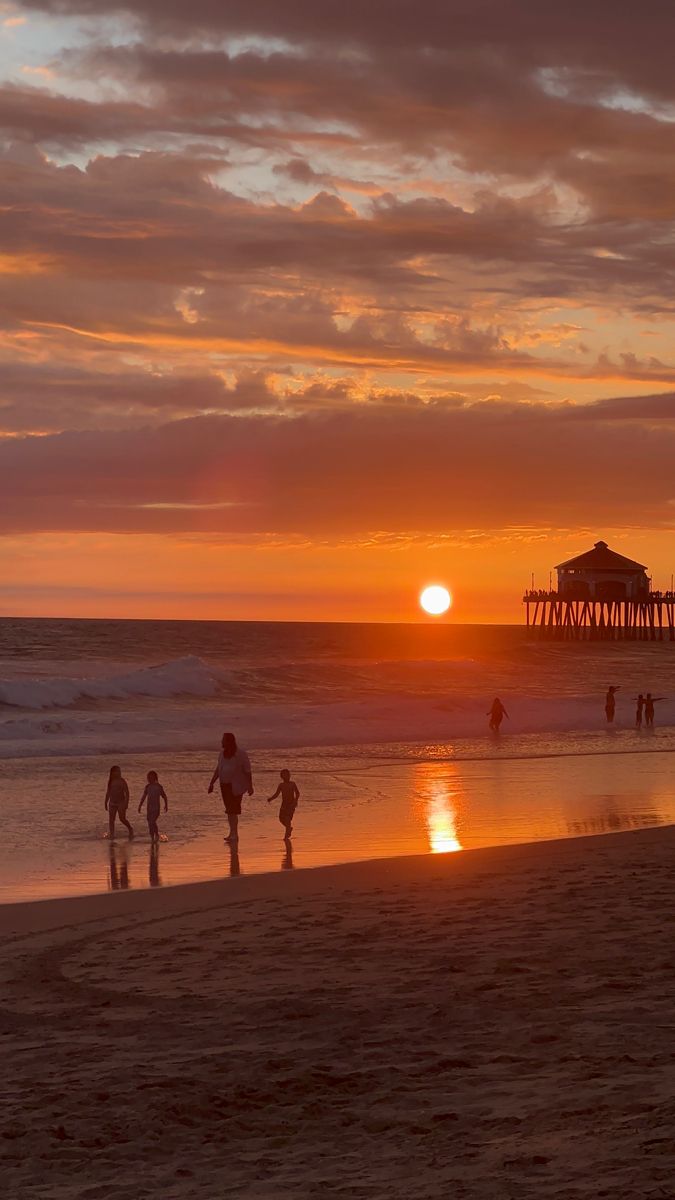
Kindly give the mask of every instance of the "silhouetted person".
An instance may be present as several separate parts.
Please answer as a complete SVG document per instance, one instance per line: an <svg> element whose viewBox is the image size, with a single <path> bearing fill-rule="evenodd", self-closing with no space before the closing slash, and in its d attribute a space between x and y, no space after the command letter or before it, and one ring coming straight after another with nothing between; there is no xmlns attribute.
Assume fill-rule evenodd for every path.
<svg viewBox="0 0 675 1200"><path fill-rule="evenodd" d="M118 871L118 866L115 847L111 842L109 849L110 859L110 886L112 890L127 890L130 885L128 870L128 862L126 858L126 851L123 852Z"/></svg>
<svg viewBox="0 0 675 1200"><path fill-rule="evenodd" d="M139 814L141 812L144 802L147 802L146 814L149 833L152 841L159 842L159 831L157 823L161 806L161 800L164 799L164 811L168 813L168 800L164 789L158 780L157 772L151 770L147 775L147 783L138 807Z"/></svg>
<svg viewBox="0 0 675 1200"><path fill-rule="evenodd" d="M109 836L113 840L115 832L115 820L118 815L122 824L127 828L130 840L134 836L133 829L126 817L126 813L130 798L128 784L123 778L119 766L113 766L110 771L104 806L109 816Z"/></svg>
<svg viewBox="0 0 675 1200"><path fill-rule="evenodd" d="M281 794L281 803L279 813L279 820L285 830L285 840L289 840L292 833L292 823L300 794L297 786L291 778L288 768L280 771L281 782L273 795L266 801L270 803Z"/></svg>
<svg viewBox="0 0 675 1200"><path fill-rule="evenodd" d="M222 738L222 749L208 789L208 793L212 793L216 780L219 778L222 798L229 824L229 835L224 839L229 842L238 840L238 824L243 794L253 795L253 785L250 761L247 753L238 746L234 735L230 732L225 732Z"/></svg>
<svg viewBox="0 0 675 1200"><path fill-rule="evenodd" d="M645 702L642 692L636 698L636 705L637 703L636 712L635 725L638 729L642 727L643 711Z"/></svg>
<svg viewBox="0 0 675 1200"><path fill-rule="evenodd" d="M615 692L620 689L616 686L610 686L606 694L605 707L606 718L608 723L613 723L615 714Z"/></svg>
<svg viewBox="0 0 675 1200"><path fill-rule="evenodd" d="M653 727L655 713L654 706L655 703L665 699L665 697L652 697L651 693L648 692L645 699L644 708L645 724L649 727Z"/></svg>
<svg viewBox="0 0 675 1200"><path fill-rule="evenodd" d="M487 715L490 716L489 729L498 733L504 716L508 717L509 715L499 698L495 698L491 707Z"/></svg>

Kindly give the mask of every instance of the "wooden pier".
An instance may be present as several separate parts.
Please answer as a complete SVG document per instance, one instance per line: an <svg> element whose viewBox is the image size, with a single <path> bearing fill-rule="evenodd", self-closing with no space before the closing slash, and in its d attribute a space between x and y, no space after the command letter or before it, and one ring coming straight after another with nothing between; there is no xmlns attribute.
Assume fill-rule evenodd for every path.
<svg viewBox="0 0 675 1200"><path fill-rule="evenodd" d="M636 599L611 599L603 600L576 598L561 595L555 591L536 591L525 592L523 599L526 610L526 626L538 637L554 640L588 641L605 640L675 641L675 592L650 592Z"/></svg>

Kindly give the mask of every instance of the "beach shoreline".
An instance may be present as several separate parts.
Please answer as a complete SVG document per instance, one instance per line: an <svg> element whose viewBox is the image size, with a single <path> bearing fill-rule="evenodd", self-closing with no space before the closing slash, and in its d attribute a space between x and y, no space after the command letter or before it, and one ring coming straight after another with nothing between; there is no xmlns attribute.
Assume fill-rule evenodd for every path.
<svg viewBox="0 0 675 1200"><path fill-rule="evenodd" d="M330 888L351 887L378 876L382 881L409 882L427 873L429 864L451 856L457 865L454 869L459 878L471 873L471 864L464 871L460 865L465 859L499 852L518 862L521 853L540 852L548 861L557 861L556 852L547 848L568 845L580 845L599 839L613 839L638 834L675 832L675 822L640 829L628 828L618 830L474 847L455 851L401 854L306 866L290 871L260 870L247 875L233 875L166 884L159 888L145 887L73 895L0 902L0 937L42 932L80 922L86 907L86 923L148 912L164 914L198 911L231 903L240 903L290 895L307 895ZM309 875L310 881L297 887L292 882Z"/></svg>
<svg viewBox="0 0 675 1200"><path fill-rule="evenodd" d="M341 886L372 878L375 868L398 879L413 879L418 872L425 873L424 864L444 858L445 854L424 853L384 856L304 867L290 872L260 871L247 875L231 876L170 884L157 888L145 887L88 894L0 902L0 936L47 931L73 922L80 924L85 905L89 921L105 920L118 911L123 916L143 911L147 903L150 910L182 911L254 900L277 894L302 894L332 886ZM499 851L518 855L518 851L546 847L560 843L583 843L597 837L610 838L648 830L625 830L621 831L501 845L483 846L465 850L453 856L457 862L471 856ZM315 887L295 887L288 882L310 875ZM675 823L651 827L652 831L675 829ZM226 901L227 893L231 888L234 894Z"/></svg>
<svg viewBox="0 0 675 1200"><path fill-rule="evenodd" d="M670 827L440 855L412 856L160 889L0 907L0 971L3 983L2 1033L7 1053L0 1155L12 1200L170 1197L369 1197L556 1198L618 1196L630 1200L661 1194L675 1167L675 1048L669 1035L672 1019L675 829Z"/></svg>
<svg viewBox="0 0 675 1200"><path fill-rule="evenodd" d="M178 756L160 772L169 797L169 813L160 817L161 844L152 847L144 819L131 809L136 836L130 844L122 828L110 842L101 791L107 777L108 762L34 763L30 774L10 763L3 777L4 833L0 850L0 902L134 890L268 872L288 872L346 862L469 849L490 845L526 843L674 823L675 819L671 761L666 754L584 755L545 758L457 761L430 757L390 761L369 755L370 747L355 747L349 756L327 751L325 758L301 757L291 763L301 794L291 843L283 842L277 807L264 802L278 784L279 758L255 756L255 794L244 801L239 843L228 848L222 837L227 831L220 795L207 795L207 763L201 754ZM125 755L118 760L135 799L140 794L149 762Z"/></svg>

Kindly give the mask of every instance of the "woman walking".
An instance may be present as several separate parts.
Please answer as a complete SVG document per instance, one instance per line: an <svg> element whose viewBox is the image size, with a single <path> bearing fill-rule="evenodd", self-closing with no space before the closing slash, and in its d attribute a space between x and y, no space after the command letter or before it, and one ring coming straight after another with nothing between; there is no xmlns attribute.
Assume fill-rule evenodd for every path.
<svg viewBox="0 0 675 1200"><path fill-rule="evenodd" d="M213 792L216 779L220 781L221 793L229 827L229 834L224 840L231 843L238 841L238 822L241 811L241 803L243 794L253 795L253 785L250 761L248 755L242 748L238 747L234 734L225 732L222 739L222 748L208 790L209 794Z"/></svg>

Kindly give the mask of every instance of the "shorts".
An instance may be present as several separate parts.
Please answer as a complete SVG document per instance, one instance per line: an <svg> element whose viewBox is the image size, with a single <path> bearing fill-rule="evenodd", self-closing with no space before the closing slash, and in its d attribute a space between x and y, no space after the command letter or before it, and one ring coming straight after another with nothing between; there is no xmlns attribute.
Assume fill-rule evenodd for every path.
<svg viewBox="0 0 675 1200"><path fill-rule="evenodd" d="M127 804L119 804L113 801L110 801L108 807L109 814L112 816L119 816L122 818L126 817L126 814L128 806Z"/></svg>
<svg viewBox="0 0 675 1200"><path fill-rule="evenodd" d="M241 807L242 795L235 796L233 793L231 784L220 782L221 793L225 810L228 815L241 815Z"/></svg>
<svg viewBox="0 0 675 1200"><path fill-rule="evenodd" d="M281 804L279 812L279 820L284 824L292 822L297 806L296 804Z"/></svg>

